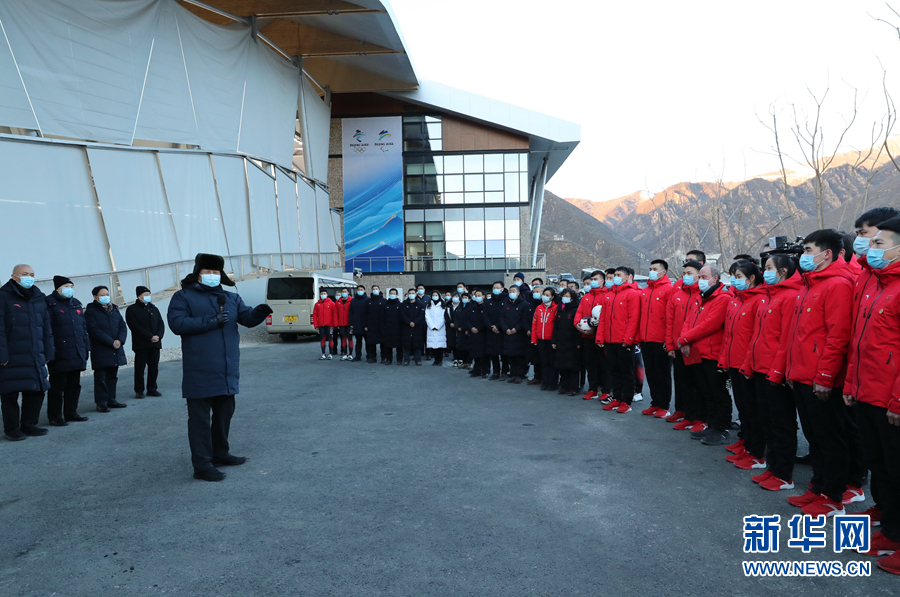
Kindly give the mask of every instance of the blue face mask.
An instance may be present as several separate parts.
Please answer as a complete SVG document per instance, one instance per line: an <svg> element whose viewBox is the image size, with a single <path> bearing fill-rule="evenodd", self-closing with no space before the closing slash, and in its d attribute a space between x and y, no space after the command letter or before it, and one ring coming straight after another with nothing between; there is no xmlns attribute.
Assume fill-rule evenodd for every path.
<svg viewBox="0 0 900 597"><path fill-rule="evenodd" d="M550 296L543 295L541 298L542 302L546 304L550 303L552 299Z"/></svg>
<svg viewBox="0 0 900 597"><path fill-rule="evenodd" d="M74 288L68 287L63 287L61 291L60 290L61 295L65 298L70 299L74 296Z"/></svg>
<svg viewBox="0 0 900 597"><path fill-rule="evenodd" d="M766 284L771 285L776 285L779 281L778 273L774 270L768 270L763 273L763 276Z"/></svg>
<svg viewBox="0 0 900 597"><path fill-rule="evenodd" d="M459 297L455 296L453 298L452 296L452 301L454 304L458 304L460 301Z"/></svg>
<svg viewBox="0 0 900 597"><path fill-rule="evenodd" d="M29 289L33 286L35 281L34 277L26 276L21 276L19 282L19 283L24 289Z"/></svg>
<svg viewBox="0 0 900 597"><path fill-rule="evenodd" d="M870 239L862 237L858 237L854 240L853 249L856 254L860 256L866 256L869 250L869 246Z"/></svg>
<svg viewBox="0 0 900 597"><path fill-rule="evenodd" d="M704 293L708 291L710 287L710 282L711 281L702 279L698 281L698 285L701 292L702 293Z"/></svg>
<svg viewBox="0 0 900 597"><path fill-rule="evenodd" d="M593 280L590 281L590 287L593 288L599 288L600 286L600 281L591 279Z"/></svg>
<svg viewBox="0 0 900 597"><path fill-rule="evenodd" d="M483 299L483 297L477 296L473 298L474 299L476 303L482 303Z"/></svg>
<svg viewBox="0 0 900 597"><path fill-rule="evenodd" d="M518 279L517 279L512 283L517 287L522 285L522 281Z"/></svg>
<svg viewBox="0 0 900 597"><path fill-rule="evenodd" d="M389 295L389 300L396 300L398 299L398 295L394 294L390 294L392 295Z"/></svg>
<svg viewBox="0 0 900 597"><path fill-rule="evenodd" d="M357 292L358 297L359 295L360 297L365 295L365 291L359 290Z"/></svg>
<svg viewBox="0 0 900 597"><path fill-rule="evenodd" d="M514 292L510 292L509 295L510 300L515 301L518 297L518 293Z"/></svg>
<svg viewBox="0 0 900 597"><path fill-rule="evenodd" d="M380 290L378 289L373 289L372 291L372 295L375 296L379 296L380 294Z"/></svg>
<svg viewBox="0 0 900 597"><path fill-rule="evenodd" d="M499 295L502 293L502 289L496 288L495 287L492 291L494 295Z"/></svg>
<svg viewBox="0 0 900 597"><path fill-rule="evenodd" d="M563 296L565 297L562 297L561 302L564 304L569 304L571 301L571 297L567 296Z"/></svg>
<svg viewBox="0 0 900 597"><path fill-rule="evenodd" d="M617 276L613 278L613 284L616 286L620 286L623 284L623 280L621 277Z"/></svg>
<svg viewBox="0 0 900 597"><path fill-rule="evenodd" d="M96 300L102 305L108 305L112 299L108 296L101 296Z"/></svg>
<svg viewBox="0 0 900 597"><path fill-rule="evenodd" d="M541 298L541 293L539 292L533 292L533 299L536 300L540 300Z"/></svg>
<svg viewBox="0 0 900 597"><path fill-rule="evenodd" d="M683 285L686 286L690 286L694 285L695 281L695 280L694 276L690 275L684 275L683 278Z"/></svg>
<svg viewBox="0 0 900 597"><path fill-rule="evenodd" d="M413 293L409 293L408 295L408 299L413 300L415 300L416 296L417 295Z"/></svg>
<svg viewBox="0 0 900 597"><path fill-rule="evenodd" d="M659 278L659 272L655 271L656 270L651 270L649 273L649 280L653 281L657 281Z"/></svg>
<svg viewBox="0 0 900 597"><path fill-rule="evenodd" d="M817 265L819 265L815 263L815 257L822 254L824 251L814 255L807 254L801 255L799 262L799 266L803 272L810 272L816 269Z"/></svg>
<svg viewBox="0 0 900 597"><path fill-rule="evenodd" d="M605 283L605 287L608 289L610 289L614 286L614 282L610 280L607 280Z"/></svg>
<svg viewBox="0 0 900 597"><path fill-rule="evenodd" d="M732 278L732 284L736 290L741 291L745 291L748 287L748 283L746 278Z"/></svg>
<svg viewBox="0 0 900 597"><path fill-rule="evenodd" d="M462 301L463 305L465 305L469 303L469 299L464 297L463 296Z"/></svg>
<svg viewBox="0 0 900 597"><path fill-rule="evenodd" d="M348 298L349 294L346 292L342 292L341 295L342 298Z"/></svg>
<svg viewBox="0 0 900 597"><path fill-rule="evenodd" d="M150 295L146 296L145 295L142 299L144 303L150 303L152 300L152 296Z"/></svg>
<svg viewBox="0 0 900 597"><path fill-rule="evenodd" d="M867 256L867 262L872 268L880 270L886 267L897 258L889 261L884 259L884 254L886 249L873 249L869 249ZM896 248L896 246L888 249L889 250Z"/></svg>
<svg viewBox="0 0 900 597"><path fill-rule="evenodd" d="M425 290L423 289L418 289L417 292L418 295L421 296L425 294Z"/></svg>
<svg viewBox="0 0 900 597"><path fill-rule="evenodd" d="M464 292L464 288L457 288L457 292L458 294L462 294Z"/></svg>
<svg viewBox="0 0 900 597"><path fill-rule="evenodd" d="M221 277L217 274L201 274L200 279L201 284L210 287L217 287L220 283Z"/></svg>

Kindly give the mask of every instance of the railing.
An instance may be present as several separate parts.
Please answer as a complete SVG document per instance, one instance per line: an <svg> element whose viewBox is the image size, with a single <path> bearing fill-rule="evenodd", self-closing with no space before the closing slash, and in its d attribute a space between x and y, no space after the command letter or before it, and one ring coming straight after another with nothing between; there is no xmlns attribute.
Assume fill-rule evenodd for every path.
<svg viewBox="0 0 900 597"><path fill-rule="evenodd" d="M102 285L108 287L114 302L121 304L132 301L135 287L141 285L151 288L155 296L178 290L182 279L193 271L194 260L190 259L140 268L89 274L67 276L75 283L78 295L83 295L86 290ZM232 274L235 282L266 275L272 272L288 269L305 270L316 270L338 268L342 266L339 253L299 253L266 253L224 256L226 273ZM52 285L52 278L35 280L37 284L50 291L46 284Z"/></svg>
<svg viewBox="0 0 900 597"><path fill-rule="evenodd" d="M494 270L515 271L520 269L541 270L546 270L546 254L538 253L535 267L531 266L535 254L523 254L515 256L495 255L472 257L397 256L391 257L357 257L346 260L345 271L360 271L365 273L382 272L395 272L399 273L410 272L454 271Z"/></svg>

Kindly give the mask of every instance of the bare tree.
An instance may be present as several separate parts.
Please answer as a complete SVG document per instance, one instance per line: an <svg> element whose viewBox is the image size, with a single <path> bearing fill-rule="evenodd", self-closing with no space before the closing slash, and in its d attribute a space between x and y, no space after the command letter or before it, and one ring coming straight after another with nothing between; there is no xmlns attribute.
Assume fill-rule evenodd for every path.
<svg viewBox="0 0 900 597"><path fill-rule="evenodd" d="M783 188L782 189L785 206L785 212L790 219L793 237L797 237L797 231L796 222L794 217L795 211L791 204L789 195L791 187L788 182L788 176L784 161L785 155L781 147L778 124L779 111L776 108L774 103L770 104L768 114L772 121L771 125L766 122L757 114L757 118L763 126L773 133L774 139L774 144L772 150L779 160ZM785 217L781 219L782 225L785 221Z"/></svg>

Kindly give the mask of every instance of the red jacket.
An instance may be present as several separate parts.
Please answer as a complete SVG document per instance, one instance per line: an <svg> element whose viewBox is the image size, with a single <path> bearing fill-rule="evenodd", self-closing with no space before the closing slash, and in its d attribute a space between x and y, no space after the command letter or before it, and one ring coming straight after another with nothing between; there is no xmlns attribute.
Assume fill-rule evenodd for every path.
<svg viewBox="0 0 900 597"><path fill-rule="evenodd" d="M325 298L327 299L316 301L313 312L313 324L315 328L319 328L325 326L335 327L337 319L336 313L337 309L334 302L329 298Z"/></svg>
<svg viewBox="0 0 900 597"><path fill-rule="evenodd" d="M667 307L670 298L675 289L668 277L665 277L655 281L649 281L647 287L641 290L641 308L639 338L640 342L664 343L666 339L667 315Z"/></svg>
<svg viewBox="0 0 900 597"><path fill-rule="evenodd" d="M594 306L604 304L604 300L609 291L603 285L600 288L592 289L582 297L575 315L574 324L576 328L580 331L583 337L592 337L597 333L593 331L588 332L584 332L578 327L582 319L592 319L592 310Z"/></svg>
<svg viewBox="0 0 900 597"><path fill-rule="evenodd" d="M675 342L680 335L688 312L695 303L699 302L699 287L695 284L686 288L680 279L675 284L667 306L666 317L666 351L673 351L677 349Z"/></svg>
<svg viewBox="0 0 900 597"><path fill-rule="evenodd" d="M801 276L797 272L792 277L776 285L766 285L767 301L759 304L755 316L754 327L749 347L743 364L740 368L741 374L748 375L757 372L769 375L777 354L783 330L789 323L793 306L801 284ZM770 378L777 383L783 383L783 377L777 380Z"/></svg>
<svg viewBox="0 0 900 597"><path fill-rule="evenodd" d="M597 331L596 338L596 344L625 344L630 346L636 344L641 312L641 292L634 282L614 287L607 295L608 299L604 304L600 317L600 324Z"/></svg>
<svg viewBox="0 0 900 597"><path fill-rule="evenodd" d="M900 263L896 262L883 270L874 272L877 282L873 292L864 296L860 304L860 315L849 348L849 363L843 393L853 396L858 400L900 414L900 366L897 361L900 356Z"/></svg>
<svg viewBox="0 0 900 597"><path fill-rule="evenodd" d="M724 333L721 352L718 361L718 367L727 369L731 368L740 369L745 361L753 334L757 309L765 306L767 302L767 289L765 284L761 284L754 288L730 293L731 299L726 311Z"/></svg>
<svg viewBox="0 0 900 597"><path fill-rule="evenodd" d="M859 305L862 297L873 292L877 284L877 279L872 268L868 264L866 258L862 257L859 262L861 268L854 282L853 311L854 326L859 312Z"/></svg>
<svg viewBox="0 0 900 597"><path fill-rule="evenodd" d="M550 303L541 303L535 310L533 318L532 327L531 340L532 344L536 344L538 340L551 340L558 306L556 303L551 301Z"/></svg>
<svg viewBox="0 0 900 597"><path fill-rule="evenodd" d="M335 302L335 321L334 325L337 327L349 326L349 309L352 298L348 298L345 300L339 297Z"/></svg>
<svg viewBox="0 0 900 597"><path fill-rule="evenodd" d="M838 259L823 270L802 274L802 285L794 306L789 326L785 330L780 348L784 352L784 379L811 385L815 383L828 388L843 386L846 369L846 355L851 335L851 316L853 293L850 270L842 259Z"/></svg>
<svg viewBox="0 0 900 597"><path fill-rule="evenodd" d="M703 359L718 359L721 349L726 311L732 295L726 291L724 286L720 282L717 288L705 298L701 296L700 300L690 305L681 334L677 342L680 346L690 345L690 354L684 358L686 364L697 364Z"/></svg>

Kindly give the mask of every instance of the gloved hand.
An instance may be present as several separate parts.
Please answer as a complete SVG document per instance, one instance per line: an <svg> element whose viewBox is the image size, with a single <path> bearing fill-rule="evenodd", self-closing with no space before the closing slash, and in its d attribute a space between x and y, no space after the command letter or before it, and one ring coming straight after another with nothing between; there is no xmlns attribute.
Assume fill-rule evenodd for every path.
<svg viewBox="0 0 900 597"><path fill-rule="evenodd" d="M216 317L218 328L223 328L228 321L228 313L223 311L217 314Z"/></svg>
<svg viewBox="0 0 900 597"><path fill-rule="evenodd" d="M265 304L260 304L254 309L258 312L264 315L268 315L273 313L272 309L269 305Z"/></svg>

